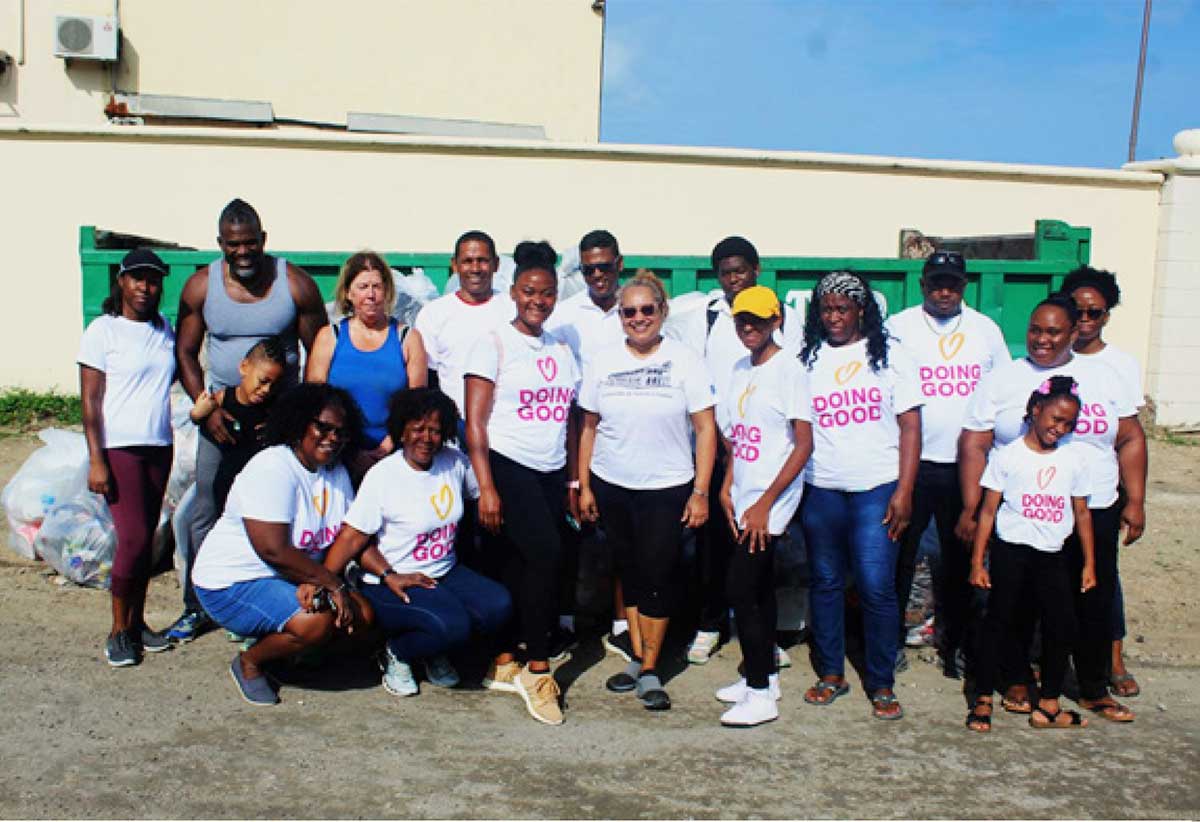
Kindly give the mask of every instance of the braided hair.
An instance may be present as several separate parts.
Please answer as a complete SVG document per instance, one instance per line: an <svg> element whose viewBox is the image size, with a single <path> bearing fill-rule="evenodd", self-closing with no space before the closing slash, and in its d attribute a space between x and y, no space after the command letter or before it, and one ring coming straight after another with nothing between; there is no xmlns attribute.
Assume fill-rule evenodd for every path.
<svg viewBox="0 0 1200 822"><path fill-rule="evenodd" d="M1041 383L1031 394L1027 402L1026 411L1024 419L1027 424L1032 422L1032 418L1036 410L1056 399L1065 398L1073 402L1078 409L1081 405L1078 385L1072 377L1065 375L1057 375L1049 378Z"/></svg>
<svg viewBox="0 0 1200 822"><path fill-rule="evenodd" d="M848 271L834 271L822 276L814 289L807 308L804 327L804 344L799 356L801 360L810 370L817 360L820 348L827 336L821 317L821 299L828 294L838 294L848 297L858 305L861 312L860 329L867 341L868 361L872 370L877 372L888 365L887 352L888 336L883 324L882 314L866 279L860 274Z"/></svg>

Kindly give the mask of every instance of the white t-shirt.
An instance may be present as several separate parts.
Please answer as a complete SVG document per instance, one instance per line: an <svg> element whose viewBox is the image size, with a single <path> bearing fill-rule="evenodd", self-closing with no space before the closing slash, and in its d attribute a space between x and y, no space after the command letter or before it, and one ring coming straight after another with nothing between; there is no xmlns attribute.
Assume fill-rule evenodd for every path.
<svg viewBox="0 0 1200 822"><path fill-rule="evenodd" d="M955 463L957 459L957 443L970 398L981 378L1011 358L999 327L988 317L964 305L960 314L946 321L932 317L918 304L887 319L886 329L916 364L924 404L922 408L922 460L940 463Z"/></svg>
<svg viewBox="0 0 1200 822"><path fill-rule="evenodd" d="M89 324L81 338L77 363L105 373L105 388L102 409L105 448L112 448L147 445L169 445L173 443L170 415L169 391L175 376L174 334L168 321L160 316L160 326L105 314L98 317Z"/></svg>
<svg viewBox="0 0 1200 822"><path fill-rule="evenodd" d="M1143 392L1143 380L1141 368L1137 359L1130 354L1110 344L1106 344L1100 352L1093 354L1086 354L1075 352L1074 356L1086 361L1103 363L1114 370L1123 386L1129 390L1135 407L1140 408L1145 405L1145 396Z"/></svg>
<svg viewBox="0 0 1200 822"><path fill-rule="evenodd" d="M202 544L193 571L193 583L208 590L223 589L240 582L280 576L255 553L242 519L291 524L291 545L316 562L321 562L340 529L354 494L348 473L341 464L311 472L300 463L290 446L278 445L266 449L253 457L234 481L223 513Z"/></svg>
<svg viewBox="0 0 1200 822"><path fill-rule="evenodd" d="M915 366L900 345L891 345L888 351L888 366L876 372L871 369L867 352L867 339L836 347L823 343L816 353L816 360L808 370L811 395L814 450L806 475L806 481L820 488L845 491L864 491L899 479L899 427L896 416L923 404Z"/></svg>
<svg viewBox="0 0 1200 822"><path fill-rule="evenodd" d="M808 383L808 374L797 358L788 352L779 351L762 366L753 366L749 355L735 365L731 380L729 397L721 402L719 414L722 429L733 450L733 472L732 495L736 518L740 522L745 511L759 500L776 478L795 446L793 420L811 421L812 406ZM802 469L795 479L776 500L770 511L768 529L772 535L782 534L800 504L805 474Z"/></svg>
<svg viewBox="0 0 1200 822"><path fill-rule="evenodd" d="M1088 475L1089 467L1093 460L1086 447L1077 442L1064 442L1048 453L1036 453L1020 437L991 453L981 483L984 488L999 491L1004 495L996 519L996 533L1005 541L1029 546L1044 552L1060 552L1064 541L1072 532L1074 525L1072 497L1085 497L1091 485Z"/></svg>
<svg viewBox="0 0 1200 822"><path fill-rule="evenodd" d="M582 373L598 351L624 340L625 336L617 304L607 311L602 311L592 300L586 289L557 304L545 327L568 344L572 350Z"/></svg>
<svg viewBox="0 0 1200 822"><path fill-rule="evenodd" d="M663 489L684 484L694 479L690 414L715 406L716 398L705 364L695 352L676 340L664 338L656 351L644 359L634 356L623 341L600 351L593 360L583 382L579 402L581 409L600 414L590 470L607 482L633 490Z"/></svg>
<svg viewBox="0 0 1200 822"><path fill-rule="evenodd" d="M710 332L707 321L707 310L692 311L687 324L681 329L681 341L703 356L706 362L719 398L723 399L727 396L734 366L746 353L746 349L736 334L730 303L723 296L711 298L706 307L716 310L717 314ZM783 327L773 335L774 341L793 355L802 348L804 316L782 304Z"/></svg>
<svg viewBox="0 0 1200 822"><path fill-rule="evenodd" d="M1109 366L1073 356L1066 364L1045 370L1024 357L999 368L982 381L969 406L963 428L973 431L993 431L995 448L1021 438L1027 429L1024 418L1030 394L1050 376L1069 375L1079 384L1081 408L1075 432L1069 437L1091 447L1094 461L1092 474L1093 490L1089 498L1089 508L1101 509L1112 505L1118 497L1119 466L1114 447L1120 418L1137 415L1130 391L1120 384L1115 372Z"/></svg>
<svg viewBox="0 0 1200 822"><path fill-rule="evenodd" d="M423 307L417 316L413 326L421 335L430 367L437 371L440 389L456 403L461 414L465 416L465 396L464 383L465 363L476 340L483 334L503 324L511 323L516 315L515 305L507 293L497 291L489 301L478 305L466 303L456 292L440 297Z"/></svg>
<svg viewBox="0 0 1200 822"><path fill-rule="evenodd" d="M484 377L495 384L493 406L487 427L489 448L529 468L543 472L556 471L566 463L566 431L570 408L578 392L579 374L575 359L569 347L552 333L544 331L540 338L520 334L510 323L504 323L477 339L464 366L464 374Z"/></svg>
<svg viewBox="0 0 1200 822"><path fill-rule="evenodd" d="M436 579L450 571L456 563L455 536L464 511L463 495L477 500L479 488L468 460L460 450L444 448L436 454L430 469L423 471L412 468L399 450L378 463L367 472L345 519L346 524L365 534L378 536L378 548L393 569L400 573L423 573Z"/></svg>

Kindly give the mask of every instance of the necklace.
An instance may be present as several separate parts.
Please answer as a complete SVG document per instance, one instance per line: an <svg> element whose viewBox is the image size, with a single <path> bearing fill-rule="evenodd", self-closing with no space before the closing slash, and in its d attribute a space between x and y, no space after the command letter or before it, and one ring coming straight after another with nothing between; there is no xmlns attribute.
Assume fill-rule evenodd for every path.
<svg viewBox="0 0 1200 822"><path fill-rule="evenodd" d="M948 336L956 332L960 326L963 318L963 312L960 310L953 327L949 330L944 332L938 330L932 322L927 312L923 308L920 313L926 325L933 334L940 337Z"/></svg>

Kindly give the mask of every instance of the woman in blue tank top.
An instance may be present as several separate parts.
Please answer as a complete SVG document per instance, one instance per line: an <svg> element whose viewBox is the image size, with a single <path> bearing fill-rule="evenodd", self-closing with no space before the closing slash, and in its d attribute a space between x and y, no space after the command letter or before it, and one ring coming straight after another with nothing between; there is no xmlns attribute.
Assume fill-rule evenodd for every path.
<svg viewBox="0 0 1200 822"><path fill-rule="evenodd" d="M357 402L365 418L364 439L357 464L350 467L353 476L358 479L373 464L392 452L394 446L386 432L389 399L395 392L408 387L425 387L427 380L427 361L419 332L399 323L390 316L396 294L392 271L377 253L363 250L350 257L342 267L335 290L335 301L345 318L319 330L305 369L305 381L327 383L346 389Z"/></svg>

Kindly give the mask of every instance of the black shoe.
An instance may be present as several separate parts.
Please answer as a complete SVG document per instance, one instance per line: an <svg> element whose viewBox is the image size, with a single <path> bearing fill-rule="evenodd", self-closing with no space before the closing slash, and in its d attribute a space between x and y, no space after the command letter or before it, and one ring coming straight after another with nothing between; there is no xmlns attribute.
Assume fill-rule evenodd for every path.
<svg viewBox="0 0 1200 822"><path fill-rule="evenodd" d="M671 701L666 691L661 689L653 689L645 692L638 697L647 710L656 711L662 711L671 709Z"/></svg>
<svg viewBox="0 0 1200 822"><path fill-rule="evenodd" d="M549 649L549 662L559 662L567 658L572 650L578 647L578 640L574 632L561 626L551 631Z"/></svg>
<svg viewBox="0 0 1200 822"><path fill-rule="evenodd" d="M169 650L173 647L173 643L162 633L156 632L143 625L140 629L132 629L134 641L146 653L157 653Z"/></svg>
<svg viewBox="0 0 1200 822"><path fill-rule="evenodd" d="M105 656L109 666L120 667L134 666L140 663L141 659L140 650L130 631L121 631L107 638L105 649Z"/></svg>
<svg viewBox="0 0 1200 822"><path fill-rule="evenodd" d="M622 671L608 678L605 684L606 689L615 693L626 693L635 690L637 686L637 679L626 672Z"/></svg>
<svg viewBox="0 0 1200 822"><path fill-rule="evenodd" d="M627 662L631 662L633 658L633 651L629 633L627 630L617 634L610 633L603 638L602 643L606 650L621 657Z"/></svg>

